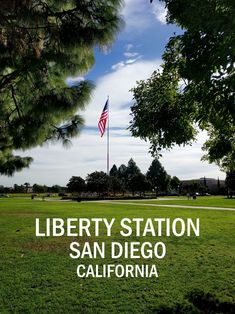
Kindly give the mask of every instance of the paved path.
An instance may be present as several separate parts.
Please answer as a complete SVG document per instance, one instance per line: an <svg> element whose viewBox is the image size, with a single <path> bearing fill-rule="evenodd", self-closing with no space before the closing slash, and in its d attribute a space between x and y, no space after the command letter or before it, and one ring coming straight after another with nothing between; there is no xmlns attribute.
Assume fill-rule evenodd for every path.
<svg viewBox="0 0 235 314"><path fill-rule="evenodd" d="M199 206L175 205L171 204L173 205L154 204L142 203L123 202L104 200L102 201L97 201L95 202L104 203L115 204L119 204L123 205L123 204L127 205L142 206L160 207L175 208L180 208L197 209L203 209L218 210L222 210L235 211L235 208L231 208L215 207Z"/></svg>
<svg viewBox="0 0 235 314"><path fill-rule="evenodd" d="M126 205L143 206L158 207L177 208L200 209L219 210L235 211L235 208L212 207L204 206L200 206L180 205L171 205L157 204L143 203L142 201L134 202L124 202L108 200L98 200L96 201L84 201L87 203L93 203L98 202L96 203L116 204L121 205L125 204ZM59 202L70 203L76 203L75 201L69 200L65 200L49 198L47 198L43 201ZM42 202L42 198L35 198L35 200L41 200ZM28 199L30 198L23 197L19 197L22 199ZM160 200L164 200L162 199L157 199ZM28 203L23 203L26 204L30 204ZM171 200L173 199L168 199Z"/></svg>

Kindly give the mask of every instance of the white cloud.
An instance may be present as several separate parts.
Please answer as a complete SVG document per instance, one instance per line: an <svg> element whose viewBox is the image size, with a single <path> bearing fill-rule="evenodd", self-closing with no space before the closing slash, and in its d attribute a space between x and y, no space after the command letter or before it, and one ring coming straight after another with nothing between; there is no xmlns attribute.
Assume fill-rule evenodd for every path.
<svg viewBox="0 0 235 314"><path fill-rule="evenodd" d="M123 61L121 61L116 64L112 65L111 69L116 71L117 70L125 66L125 62Z"/></svg>
<svg viewBox="0 0 235 314"><path fill-rule="evenodd" d="M130 51L134 46L133 44L127 44L126 47L126 51Z"/></svg>
<svg viewBox="0 0 235 314"><path fill-rule="evenodd" d="M151 8L150 4L146 1L140 0L125 0L124 6L122 12L121 12L124 18L125 22L125 31L127 32L131 32L133 31L138 32L142 32L151 25L151 21L148 14Z"/></svg>
<svg viewBox="0 0 235 314"><path fill-rule="evenodd" d="M140 54L137 52L124 52L124 56L128 58L130 58L138 56Z"/></svg>
<svg viewBox="0 0 235 314"><path fill-rule="evenodd" d="M136 85L136 81L148 78L152 73L156 69L160 67L161 60L156 59L147 61L145 60L139 60L134 63L121 66L114 71L101 77L97 82L94 97L85 114L86 125L91 126L96 125L101 110L107 94L111 95L110 96L110 100L111 114L115 114L115 121L113 121L114 125L112 126L123 127L127 127L129 119L129 110L128 106L125 113L123 106L130 104L132 101L132 95L130 89Z"/></svg>
<svg viewBox="0 0 235 314"><path fill-rule="evenodd" d="M115 71L120 69L130 64L133 64L134 63L142 57L140 56L136 57L138 58L124 60L119 62L116 64L112 65L111 69Z"/></svg>
<svg viewBox="0 0 235 314"><path fill-rule="evenodd" d="M154 21L154 16L157 21L163 24L166 24L166 19L167 11L163 3L156 1L150 4L149 1L139 0L125 0L124 5L122 12L121 12L125 22L125 31L128 33L132 32L142 33L152 26ZM134 47L130 46L131 47L129 50Z"/></svg>
<svg viewBox="0 0 235 314"><path fill-rule="evenodd" d="M137 59L130 59L126 60L126 64L131 64L136 62L139 58L135 58Z"/></svg>
<svg viewBox="0 0 235 314"><path fill-rule="evenodd" d="M165 7L163 3L155 2L157 3L153 3L153 13L155 17L160 23L165 24L166 24L167 9Z"/></svg>

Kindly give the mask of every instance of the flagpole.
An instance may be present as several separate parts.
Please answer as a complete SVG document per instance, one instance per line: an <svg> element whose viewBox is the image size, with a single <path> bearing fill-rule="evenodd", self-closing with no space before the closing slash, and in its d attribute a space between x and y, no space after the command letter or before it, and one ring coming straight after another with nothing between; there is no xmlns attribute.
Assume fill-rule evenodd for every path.
<svg viewBox="0 0 235 314"><path fill-rule="evenodd" d="M109 175L109 95L108 97L108 118L107 133L107 175Z"/></svg>

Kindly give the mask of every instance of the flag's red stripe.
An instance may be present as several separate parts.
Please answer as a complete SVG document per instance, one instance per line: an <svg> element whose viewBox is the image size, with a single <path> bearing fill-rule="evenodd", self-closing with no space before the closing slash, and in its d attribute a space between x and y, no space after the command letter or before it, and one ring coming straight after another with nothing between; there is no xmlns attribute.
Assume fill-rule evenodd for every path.
<svg viewBox="0 0 235 314"><path fill-rule="evenodd" d="M103 111L101 115L98 123L98 127L100 131L101 135L101 137L102 137L105 131L106 124L108 117L108 110L106 109L107 110Z"/></svg>

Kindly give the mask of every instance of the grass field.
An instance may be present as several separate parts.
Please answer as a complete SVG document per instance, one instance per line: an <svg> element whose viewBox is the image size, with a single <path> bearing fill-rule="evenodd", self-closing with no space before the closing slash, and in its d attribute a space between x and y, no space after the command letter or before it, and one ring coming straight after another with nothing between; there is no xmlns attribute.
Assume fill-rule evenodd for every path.
<svg viewBox="0 0 235 314"><path fill-rule="evenodd" d="M235 237L234 232L235 212L223 210L219 211L199 209L166 208L143 206L132 206L125 204L78 203L46 202L36 200L14 199L0 199L0 240L1 252L0 275L0 313L158 313L161 306L166 305L169 309L165 313L190 313L186 310L171 312L169 308L175 308L176 304L188 304L185 295L196 289L214 295L220 302L235 303ZM199 217L201 226L200 237L184 237L180 238L172 237L160 238L167 244L167 256L162 260L126 260L122 258L115 263L141 263L156 264L159 272L159 278L78 278L76 274L76 267L81 261L69 258L69 243L75 239L64 237L56 238L35 238L35 217L44 218L61 217L59 218L76 217L90 218L97 217L112 219L114 216L118 222L125 217L139 217L148 218L161 217L174 218L178 217L187 218L194 218ZM149 201L149 203L209 206L235 208L235 201L211 197L194 201L180 200ZM107 238L103 230L97 241L124 241L116 228L112 238ZM104 260L82 260L83 264L104 264L114 263L108 258ZM151 237L139 238L133 236L130 240L155 242L159 239ZM83 237L75 240L80 242L91 241L96 239Z"/></svg>

